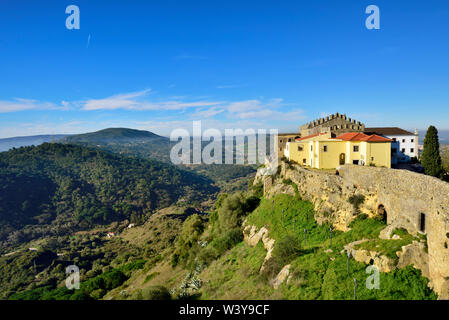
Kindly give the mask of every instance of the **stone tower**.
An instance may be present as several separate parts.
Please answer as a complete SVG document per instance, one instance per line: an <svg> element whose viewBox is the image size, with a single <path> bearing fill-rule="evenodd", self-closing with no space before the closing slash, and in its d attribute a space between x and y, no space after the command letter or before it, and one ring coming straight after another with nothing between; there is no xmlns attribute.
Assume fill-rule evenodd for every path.
<svg viewBox="0 0 449 320"><path fill-rule="evenodd" d="M315 134L327 132L331 132L332 137L334 137L344 133L351 132L363 132L366 126L359 121L357 121L352 119L343 114L336 113L326 117L318 119L299 127L301 137L303 137Z"/></svg>

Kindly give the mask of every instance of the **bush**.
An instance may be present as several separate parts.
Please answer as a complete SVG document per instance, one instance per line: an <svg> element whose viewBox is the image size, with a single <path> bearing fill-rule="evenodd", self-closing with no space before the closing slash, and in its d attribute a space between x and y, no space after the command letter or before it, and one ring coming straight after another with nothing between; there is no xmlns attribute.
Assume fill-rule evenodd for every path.
<svg viewBox="0 0 449 320"><path fill-rule="evenodd" d="M228 231L241 226L242 221L246 214L247 206L246 200L241 193L237 193L228 197L224 200L222 205L218 212L218 222L219 232L224 235Z"/></svg>
<svg viewBox="0 0 449 320"><path fill-rule="evenodd" d="M229 195L226 193L220 193L218 197L215 204L216 209L218 210L221 206L223 202Z"/></svg>
<svg viewBox="0 0 449 320"><path fill-rule="evenodd" d="M349 203L353 205L355 211L357 213L361 212L359 210L360 205L365 201L365 199L364 195L352 195L348 200Z"/></svg>
<svg viewBox="0 0 449 320"><path fill-rule="evenodd" d="M289 235L288 235L276 242L273 252L273 257L265 263L264 271L264 275L268 278L273 278L280 272L283 267L303 253L302 248L301 241L299 238Z"/></svg>
<svg viewBox="0 0 449 320"><path fill-rule="evenodd" d="M258 183L254 185L255 184L250 184L250 189L255 196L260 198L263 197L263 185L262 181L259 181Z"/></svg>
<svg viewBox="0 0 449 320"><path fill-rule="evenodd" d="M167 288L163 286L150 286L146 288L144 288L141 292L141 299L144 300L171 300L171 295Z"/></svg>
<svg viewBox="0 0 449 320"><path fill-rule="evenodd" d="M200 236L204 230L204 224L202 219L199 215L195 214L190 216L186 219L184 223L180 234L177 239L175 252L172 258L172 267L176 267L180 262L184 266L186 265L190 257L195 257L195 250L198 250L198 240Z"/></svg>
<svg viewBox="0 0 449 320"><path fill-rule="evenodd" d="M238 243L242 241L243 240L243 236L242 232L240 228L234 228L226 233L224 236L217 239L213 241L210 245L216 249L221 254L230 249Z"/></svg>
<svg viewBox="0 0 449 320"><path fill-rule="evenodd" d="M245 211L249 213L253 211L259 206L260 202L260 197L254 195L249 197L246 200Z"/></svg>
<svg viewBox="0 0 449 320"><path fill-rule="evenodd" d="M299 238L289 235L276 242L273 254L279 259L281 263L286 264L290 262L302 253L302 246L301 241Z"/></svg>

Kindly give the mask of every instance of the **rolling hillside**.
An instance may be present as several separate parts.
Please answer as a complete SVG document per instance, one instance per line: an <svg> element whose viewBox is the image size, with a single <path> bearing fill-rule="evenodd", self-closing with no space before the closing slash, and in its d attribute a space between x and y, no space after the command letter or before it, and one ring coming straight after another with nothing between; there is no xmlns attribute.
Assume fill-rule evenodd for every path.
<svg viewBox="0 0 449 320"><path fill-rule="evenodd" d="M34 136L30 136L16 137L6 138L0 139L0 152L6 151L13 148L19 148L19 147L35 145L36 146L46 142L56 142L68 136L66 135L38 135Z"/></svg>
<svg viewBox="0 0 449 320"><path fill-rule="evenodd" d="M66 144L51 144L45 143L37 147L25 147L8 151L0 154L0 249L47 235L64 234L77 230L88 229L96 225L125 220L138 221L151 214L155 209L168 206L182 199L187 202L203 202L218 191L211 179L157 161L122 157L101 150Z"/></svg>
<svg viewBox="0 0 449 320"><path fill-rule="evenodd" d="M64 143L69 143L98 148L112 152L124 156L158 160L164 162L171 163L170 156L171 148L178 142L172 142L169 138L160 136L151 132L125 128L109 128L100 131L72 136L66 138L61 141ZM205 176L211 179L225 191L232 191L246 189L247 184L246 181L249 176L253 176L256 171L256 165L209 165L202 164L198 165L179 165L180 168L186 170ZM209 143L203 142L203 147ZM241 178L245 178L243 182Z"/></svg>

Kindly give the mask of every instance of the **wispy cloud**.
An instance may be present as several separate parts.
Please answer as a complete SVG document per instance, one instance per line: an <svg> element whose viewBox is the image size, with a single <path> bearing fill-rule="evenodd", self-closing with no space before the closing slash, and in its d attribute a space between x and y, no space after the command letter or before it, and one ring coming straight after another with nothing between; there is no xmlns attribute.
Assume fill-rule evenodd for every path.
<svg viewBox="0 0 449 320"><path fill-rule="evenodd" d="M0 113L11 112L26 112L30 110L70 110L71 112L63 115L57 120L47 118L48 111L40 119L33 123L20 123L14 124L3 122L0 131L0 136L41 134L54 132L59 133L79 133L99 130L108 127L129 127L139 129L149 130L159 134L169 134L172 129L181 127L190 128L193 120L201 120L205 127L222 129L227 128L280 128L290 124L294 127L305 118L303 110L287 104L281 98L271 99L260 98L235 101L223 101L205 96L190 97L186 96L174 96L163 98L149 88L139 91L116 94L102 98L71 101L62 101L58 104L27 99L14 99L10 101L0 101ZM133 110L124 118L120 116L110 118L114 110ZM103 113L88 113L102 110L109 111L107 118L103 118ZM152 119L148 123L147 119Z"/></svg>
<svg viewBox="0 0 449 320"><path fill-rule="evenodd" d="M285 115L285 112L280 112L279 110L283 105L283 99L278 98L276 99L272 99L265 102L258 99L249 100L230 103L227 107L227 111L233 116L237 118L244 119L254 118L258 119L262 118L277 117Z"/></svg>
<svg viewBox="0 0 449 320"><path fill-rule="evenodd" d="M146 110L180 110L197 107L206 107L215 106L220 104L223 102L215 101L181 101L177 100L163 101L150 101L145 98L152 89L146 89L146 90L130 93L114 95L113 96L101 99L92 99L82 102L83 108L85 110L112 110L116 109L139 110L143 111Z"/></svg>
<svg viewBox="0 0 449 320"><path fill-rule="evenodd" d="M63 101L59 104L27 99L16 99L9 101L0 101L0 113L25 111L30 110L82 110L86 111L109 110L159 111L171 111L170 116L179 117L181 113L188 112L182 116L192 118L212 118L218 115L234 119L281 119L286 115L298 117L302 115L302 110L292 110L289 108L280 108L286 106L280 98L267 100L263 99L253 99L230 102L204 98L193 100L183 96L174 96L164 100L150 94L154 92L149 88L144 90L133 92L117 94L105 98L93 99L89 99L81 101Z"/></svg>
<svg viewBox="0 0 449 320"><path fill-rule="evenodd" d="M220 107L210 107L212 108L204 109L198 109L192 114L192 118L210 118L222 113L226 110Z"/></svg>
<svg viewBox="0 0 449 320"><path fill-rule="evenodd" d="M0 113L6 113L22 111L31 110L40 110L57 109L61 110L67 107L67 103L63 101L60 106L50 102L41 102L36 100L28 99L17 98L10 101L0 100Z"/></svg>

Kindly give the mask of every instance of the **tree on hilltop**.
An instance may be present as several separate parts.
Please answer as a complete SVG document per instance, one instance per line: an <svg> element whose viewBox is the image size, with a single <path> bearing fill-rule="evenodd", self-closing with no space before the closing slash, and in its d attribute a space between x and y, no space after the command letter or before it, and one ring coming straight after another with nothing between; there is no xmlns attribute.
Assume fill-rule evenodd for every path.
<svg viewBox="0 0 449 320"><path fill-rule="evenodd" d="M441 160L439 140L438 135L438 131L434 126L430 126L427 131L424 142L423 152L421 156L421 163L424 169L426 174L432 176L436 177L441 178L443 173L442 161Z"/></svg>

